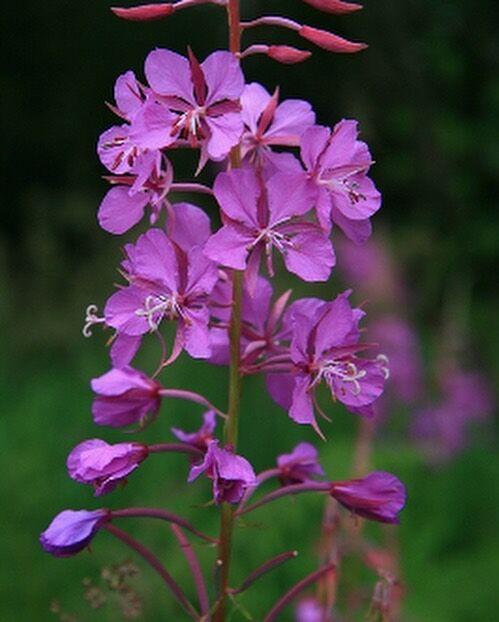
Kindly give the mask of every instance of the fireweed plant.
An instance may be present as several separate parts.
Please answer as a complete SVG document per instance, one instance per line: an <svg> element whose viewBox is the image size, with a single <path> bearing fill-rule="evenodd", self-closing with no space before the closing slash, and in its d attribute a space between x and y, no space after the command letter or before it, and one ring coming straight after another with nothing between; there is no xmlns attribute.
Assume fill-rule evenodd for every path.
<svg viewBox="0 0 499 622"><path fill-rule="evenodd" d="M135 441L109 444L97 438L83 441L68 454L67 467L71 479L93 486L96 496L108 494L155 454L178 452L189 455L188 483L204 477L212 482L213 504L220 514L219 535L206 534L182 517L163 508L135 507L122 509L66 510L57 515L39 539L44 549L56 557L72 556L87 547L99 531L106 530L134 550L158 573L186 615L196 621L227 621L230 602L266 573L296 556L294 549L266 559L238 587L231 582L231 556L236 520L279 498L309 492L327 498L318 569L301 580L278 600L263 620L273 622L292 601L298 602L295 612L299 621L332 620L339 559L335 535L340 505L347 510L340 520L353 524L349 515L383 523L397 523L406 499L404 485L390 472L357 473L350 481L330 481L319 462L317 449L305 441L277 457L276 465L257 474L247 458L237 454L241 385L245 375L264 374L270 397L287 412L293 423L311 426L324 439L317 417L325 417L315 396L320 384L353 415L369 419L388 379L388 359L372 345L360 339L365 312L352 306L348 290L331 300L308 298L290 301L290 292L274 292L272 280L279 264L305 282L328 281L337 258L329 235L335 226L358 245L368 240L371 232L370 218L380 207L381 197L369 175L372 159L367 145L359 139L356 120L341 120L332 128L317 124L312 106L304 100L280 100L278 88L272 94L257 82L246 83L240 62L249 55L263 54L281 63L302 62L311 53L286 45L253 44L242 50L241 37L246 30L263 24L294 30L299 37L331 52L352 53L367 47L285 17L267 16L241 22L239 0L179 0L175 2L112 9L121 18L138 21L158 19L200 4L215 4L228 15L229 50L216 50L200 61L189 46L186 55L160 48L151 51L145 61L143 82L130 70L117 78L112 109L119 121L98 140L98 154L111 185L98 210L99 225L115 236L127 232L148 214L151 227L125 248L120 270L125 282L106 301L101 315L94 304L88 308L83 334L88 335L97 323L113 330L110 371L92 380L94 422L101 426L141 428L156 417L164 398L181 398L204 406L206 411L196 433L172 427L173 442L147 445ZM158 376L184 352L209 364L229 366L228 407L224 413L196 392L165 388ZM155 554L117 525L129 517L154 518L168 522L185 555L197 600L195 605ZM222 168L210 186L176 181L172 161L178 148L193 149L199 154L197 173L210 161ZM152 335L161 341L163 355L152 378L131 365L144 337ZM210 194L219 207L222 227L212 232L209 218L196 204L169 202L171 191ZM194 537L213 546L217 581L209 586L190 539ZM360 5L340 0L304 0L320 11L341 15L361 9ZM390 604L385 583L378 583L371 606L375 619L388 619ZM176 328L170 347L160 331L167 322ZM273 491L258 495L262 483L275 482Z"/></svg>

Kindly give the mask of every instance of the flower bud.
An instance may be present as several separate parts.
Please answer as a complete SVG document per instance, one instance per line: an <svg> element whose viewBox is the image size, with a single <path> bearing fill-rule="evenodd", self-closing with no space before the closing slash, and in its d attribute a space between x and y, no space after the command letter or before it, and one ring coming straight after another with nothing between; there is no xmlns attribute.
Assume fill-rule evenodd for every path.
<svg viewBox="0 0 499 622"><path fill-rule="evenodd" d="M128 8L118 7L111 7L111 11L117 16L128 21L151 21L158 20L171 15L175 9L174 5L170 3L162 3L158 4L146 4Z"/></svg>
<svg viewBox="0 0 499 622"><path fill-rule="evenodd" d="M311 52L297 49L291 46L283 45L272 45L268 47L267 55L278 62L285 64L293 64L305 61L311 56Z"/></svg>
<svg viewBox="0 0 499 622"><path fill-rule="evenodd" d="M304 25L299 29L298 34L302 37L320 47L328 51L336 53L354 53L367 48L368 46L363 43L352 42L330 32Z"/></svg>
<svg viewBox="0 0 499 622"><path fill-rule="evenodd" d="M346 2L342 0L304 0L304 2L321 11L336 14L346 14L354 12L363 9L362 5L356 3Z"/></svg>
<svg viewBox="0 0 499 622"><path fill-rule="evenodd" d="M40 536L40 543L45 551L57 557L65 557L73 555L84 549L90 542L100 527L107 519L109 514L108 510L102 509L93 511L79 510L81 511L66 510L58 514L53 520L49 526Z"/></svg>

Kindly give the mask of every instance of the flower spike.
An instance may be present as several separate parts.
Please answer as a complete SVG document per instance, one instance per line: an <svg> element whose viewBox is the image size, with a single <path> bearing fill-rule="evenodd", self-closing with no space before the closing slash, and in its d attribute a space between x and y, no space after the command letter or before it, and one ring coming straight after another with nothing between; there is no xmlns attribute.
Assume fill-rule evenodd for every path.
<svg viewBox="0 0 499 622"><path fill-rule="evenodd" d="M161 19L169 16L175 11L175 6L170 3L162 3L158 4L150 4L140 5L133 7L126 8L120 7L111 7L111 11L119 18L129 21L152 21Z"/></svg>
<svg viewBox="0 0 499 622"><path fill-rule="evenodd" d="M341 15L350 13L363 9L362 5L356 3L346 2L342 0L302 0L305 2L320 11Z"/></svg>

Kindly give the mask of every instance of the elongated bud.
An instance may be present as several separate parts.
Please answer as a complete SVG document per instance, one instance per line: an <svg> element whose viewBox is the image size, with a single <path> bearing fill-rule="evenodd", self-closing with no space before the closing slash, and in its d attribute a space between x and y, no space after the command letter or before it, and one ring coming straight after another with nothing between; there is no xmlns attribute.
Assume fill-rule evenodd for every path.
<svg viewBox="0 0 499 622"><path fill-rule="evenodd" d="M367 48L368 46L363 43L352 42L330 32L308 26L302 26L298 32L299 35L305 39L326 50L336 53L355 53Z"/></svg>
<svg viewBox="0 0 499 622"><path fill-rule="evenodd" d="M129 8L117 7L111 7L111 11L117 16L128 21L152 21L161 19L169 16L174 12L175 8L173 4L169 3L161 3L159 4L147 4Z"/></svg>
<svg viewBox="0 0 499 622"><path fill-rule="evenodd" d="M335 14L347 14L360 10L364 7L358 3L345 2L342 0L302 0L318 10Z"/></svg>
<svg viewBox="0 0 499 622"><path fill-rule="evenodd" d="M305 61L311 56L311 52L295 48L291 46L283 45L270 45L266 54L272 59L284 64L293 64Z"/></svg>

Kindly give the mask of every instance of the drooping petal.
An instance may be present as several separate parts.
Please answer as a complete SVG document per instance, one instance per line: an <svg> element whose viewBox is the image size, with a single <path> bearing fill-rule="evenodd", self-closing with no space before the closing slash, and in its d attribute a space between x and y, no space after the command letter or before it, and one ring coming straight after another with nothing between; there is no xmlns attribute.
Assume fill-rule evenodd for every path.
<svg viewBox="0 0 499 622"><path fill-rule="evenodd" d="M332 392L345 406L357 408L371 404L383 393L384 385L386 378L381 366L375 361L357 359L354 363L360 375L355 382L348 378L348 374L345 379L337 375L332 376L329 382Z"/></svg>
<svg viewBox="0 0 499 622"><path fill-rule="evenodd" d="M207 57L201 65L206 81L208 88L208 92L206 102L206 106L224 100L237 100L241 95L244 88L244 77L240 67L240 63L234 54L226 51L215 51Z"/></svg>
<svg viewBox="0 0 499 622"><path fill-rule="evenodd" d="M372 232L372 226L369 219L363 220L351 220L344 216L333 204L331 212L332 220L343 232L351 241L359 245L365 243L369 238Z"/></svg>
<svg viewBox="0 0 499 622"><path fill-rule="evenodd" d="M331 198L337 210L350 220L363 220L367 219L375 213L381 206L381 195L370 178L358 175L349 178L345 183L345 188L333 187Z"/></svg>
<svg viewBox="0 0 499 622"><path fill-rule="evenodd" d="M98 218L99 224L105 231L115 234L123 234L140 221L143 217L145 208L149 202L150 198L148 194L144 192L135 194L131 196L129 193L129 188L125 186L117 186L110 189L105 196L100 205L98 212Z"/></svg>
<svg viewBox="0 0 499 622"><path fill-rule="evenodd" d="M267 389L273 401L286 410L290 410L292 403L292 398L294 386L295 385L294 378L289 374L270 373L266 375L266 383Z"/></svg>
<svg viewBox="0 0 499 622"><path fill-rule="evenodd" d="M365 478L333 483L331 489L331 495L344 506L357 515L373 520L388 523L399 523L398 515L405 505L406 499L406 489L400 480L389 472L372 472Z"/></svg>
<svg viewBox="0 0 499 622"><path fill-rule="evenodd" d="M140 346L142 338L142 335L135 336L131 336L124 333L118 333L112 343L110 353L111 361L114 368L121 368L130 364L138 350Z"/></svg>
<svg viewBox="0 0 499 622"><path fill-rule="evenodd" d="M207 147L207 153L212 160L218 161L226 157L232 148L239 143L244 127L239 113L230 112L216 117L212 116L207 116L205 120L211 131L211 135L208 140Z"/></svg>
<svg viewBox="0 0 499 622"><path fill-rule="evenodd" d="M135 286L131 286L117 291L108 299L104 309L104 316L106 320L106 324L114 328L121 333L134 337L140 336L150 331L151 327L149 324L145 315L138 315L137 311L143 309L147 295L146 291ZM153 319L157 324L161 316L161 314L157 314Z"/></svg>
<svg viewBox="0 0 499 622"><path fill-rule="evenodd" d="M207 257L216 263L239 270L244 270L246 267L246 262L249 251L248 246L253 240L253 236L250 235L241 227L228 226L223 226L223 227L209 238L204 248L204 252Z"/></svg>
<svg viewBox="0 0 499 622"><path fill-rule="evenodd" d="M45 551L57 557L65 557L73 555L86 548L100 527L106 520L108 515L108 511L103 509L99 509L94 511L88 511L82 510L78 511L66 510L57 515L50 524L48 528L40 535L40 542Z"/></svg>
<svg viewBox="0 0 499 622"><path fill-rule="evenodd" d="M295 383L292 398L292 404L288 414L296 423L316 426L312 396L308 386L310 384L308 375L300 374L295 376Z"/></svg>
<svg viewBox="0 0 499 622"><path fill-rule="evenodd" d="M193 96L193 85L191 79L191 72L188 60L184 57L174 52L164 49L156 49L149 53L145 62L145 74L148 82L154 91L161 95L168 96L179 97L195 107L196 103Z"/></svg>
<svg viewBox="0 0 499 622"><path fill-rule="evenodd" d="M185 343L185 348L192 358L200 358L205 359L210 357L211 353L211 345L208 326L210 315L207 307L203 307L198 309L185 309L184 312L185 317L184 321Z"/></svg>
<svg viewBox="0 0 499 622"><path fill-rule="evenodd" d="M311 232L304 232L294 236L292 241L293 245L287 249L284 258L284 262L288 270L308 282L317 282L326 281L330 278L331 271L336 261L334 252L330 239L321 233Z"/></svg>

